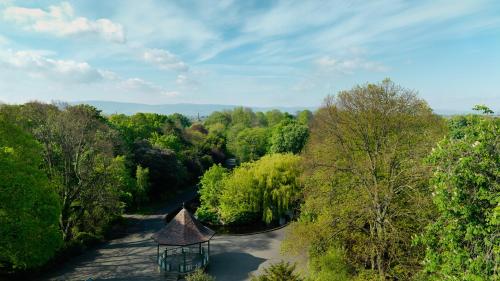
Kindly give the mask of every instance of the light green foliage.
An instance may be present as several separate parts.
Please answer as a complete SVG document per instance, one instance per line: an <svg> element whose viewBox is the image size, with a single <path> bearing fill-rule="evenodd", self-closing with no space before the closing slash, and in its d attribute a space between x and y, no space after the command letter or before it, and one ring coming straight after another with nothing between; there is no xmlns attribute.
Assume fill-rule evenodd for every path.
<svg viewBox="0 0 500 281"><path fill-rule="evenodd" d="M289 152L294 153L298 153L301 151L307 140L308 134L308 127L301 124L294 120L284 120L277 125L273 128L272 133L270 140L270 151L273 153L284 153Z"/></svg>
<svg viewBox="0 0 500 281"><path fill-rule="evenodd" d="M313 117L313 113L309 110L304 110L299 112L298 112L296 118L299 123L307 126L312 121Z"/></svg>
<svg viewBox="0 0 500 281"><path fill-rule="evenodd" d="M327 98L324 106L316 112L304 156L305 200L301 207L301 216L298 222L293 223L285 245L288 251L299 254L308 252L312 257L326 253L333 245L346 250L346 261L355 274L371 275L376 274L378 280L409 280L418 270L424 249L412 246L412 236L423 231L424 226L432 220L434 210L429 195L427 184L429 173L423 161L437 141L443 136L443 120L432 113L426 102L418 98L413 91L405 89L385 79L382 83L357 86L350 90L340 92L337 96Z"/></svg>
<svg viewBox="0 0 500 281"><path fill-rule="evenodd" d="M148 168L144 168L139 165L138 165L136 169L136 193L134 197L135 197L136 205L140 207L144 203L148 202L148 198L147 194L149 193L149 170Z"/></svg>
<svg viewBox="0 0 500 281"><path fill-rule="evenodd" d="M233 125L238 124L240 124L246 127L251 127L255 125L256 121L256 116L254 112L249 108L241 107L237 107L235 108L234 108L231 114L231 121Z"/></svg>
<svg viewBox="0 0 500 281"><path fill-rule="evenodd" d="M186 276L186 281L215 281L215 278L204 272L200 269L198 269L191 273Z"/></svg>
<svg viewBox="0 0 500 281"><path fill-rule="evenodd" d="M130 209L134 204L133 200L135 195L137 186L135 181L131 175L129 170L126 165L126 161L125 156L116 156L113 160L109 168L111 173L114 178L113 182L118 183L118 186L121 187L120 194L120 200L124 203L124 207Z"/></svg>
<svg viewBox="0 0 500 281"><path fill-rule="evenodd" d="M231 124L232 120L232 115L230 111L226 111L220 112L221 111L216 111L214 112L208 116L204 123L207 127L210 127L215 124L220 124L224 127L226 128L227 127Z"/></svg>
<svg viewBox="0 0 500 281"><path fill-rule="evenodd" d="M318 281L342 281L349 280L348 266L346 263L345 252L340 248L334 246L329 248L326 252L316 256L311 257L310 262L310 268L311 280Z"/></svg>
<svg viewBox="0 0 500 281"><path fill-rule="evenodd" d="M155 147L157 147L163 149L169 149L173 151L178 153L179 152L183 149L183 145L181 140L177 135L171 134L166 135L160 134L154 131L149 139L149 142Z"/></svg>
<svg viewBox="0 0 500 281"><path fill-rule="evenodd" d="M433 192L433 200L438 210L439 216L427 229L427 233L419 239L427 248L425 260L425 270L427 274L426 280L500 280L500 122L499 118L475 115L453 118L450 123L450 135L441 141L428 159L433 166L434 173L431 181ZM483 106L480 110L491 115L491 110Z"/></svg>
<svg viewBox="0 0 500 281"><path fill-rule="evenodd" d="M118 130L119 130L126 144L130 147L136 140L147 139L151 137L154 132L160 132L164 125L168 119L169 116L152 113L137 113L131 116L127 116L123 114L111 115L109 118L110 123Z"/></svg>
<svg viewBox="0 0 500 281"><path fill-rule="evenodd" d="M299 281L303 280L295 271L296 266L291 264L287 262L281 261L281 262L273 264L268 267L264 269L264 271L261 275L257 276L252 276L250 281Z"/></svg>
<svg viewBox="0 0 500 281"><path fill-rule="evenodd" d="M299 176L301 172L300 165L300 157L290 154L265 155L258 161L243 164L227 176L223 168L214 166L206 173L202 180L202 188L200 192L202 197L200 209L204 212L208 210L217 210L217 216L223 224L238 224L255 220L259 218L267 224L285 214L297 202L301 187Z"/></svg>
<svg viewBox="0 0 500 281"><path fill-rule="evenodd" d="M277 110L270 110L272 111L267 111L265 114L267 121L267 125L270 127L272 127L278 124L285 119L289 117L288 116L286 113L282 113L281 111Z"/></svg>
<svg viewBox="0 0 500 281"><path fill-rule="evenodd" d="M267 152L268 146L269 129L256 127L254 128L246 128L238 132L236 136L232 138L228 144L228 148L230 152L234 154L240 162L245 162L259 159L261 157Z"/></svg>
<svg viewBox="0 0 500 281"><path fill-rule="evenodd" d="M204 221L214 223L218 223L218 214L219 198L224 187L223 185L224 181L228 174L228 170L220 165L214 165L206 171L200 181L200 188L199 190L201 206L197 209L196 214L197 218Z"/></svg>
<svg viewBox="0 0 500 281"><path fill-rule="evenodd" d="M30 135L0 115L0 269L21 269L41 266L54 255L55 251L61 246L62 236L58 226L60 207L58 197L43 170L39 169L42 163L41 154L43 149Z"/></svg>

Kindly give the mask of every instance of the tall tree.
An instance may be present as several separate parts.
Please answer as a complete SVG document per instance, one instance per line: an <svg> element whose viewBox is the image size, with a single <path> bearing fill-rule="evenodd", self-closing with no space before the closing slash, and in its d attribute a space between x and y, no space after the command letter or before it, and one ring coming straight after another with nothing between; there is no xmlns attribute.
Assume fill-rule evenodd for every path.
<svg viewBox="0 0 500 281"><path fill-rule="evenodd" d="M53 256L55 252L61 245L62 237L58 224L60 209L58 197L45 173L40 167L42 163L42 147L35 141L33 137L0 114L0 259L0 269L23 269L42 265Z"/></svg>
<svg viewBox="0 0 500 281"><path fill-rule="evenodd" d="M429 218L432 209L426 188L427 170L422 161L442 133L442 121L413 91L405 89L385 79L382 83L357 86L348 91L342 91L336 96L327 98L324 105L315 115L309 142L304 153L307 182L301 220L296 224L290 240L294 247L304 245L316 255L326 252L330 246L340 246L347 251L348 262L359 270L370 269L381 281L387 278L408 279L418 265L421 251L411 248L412 235L420 232Z"/></svg>
<svg viewBox="0 0 500 281"><path fill-rule="evenodd" d="M426 280L500 280L500 119L490 116L470 115L455 118L450 121L450 134L442 140L429 158L434 172L431 181L433 192L433 200L438 210L439 216L427 229L421 240L427 248L425 262ZM492 111L484 107L476 108L490 114Z"/></svg>
<svg viewBox="0 0 500 281"><path fill-rule="evenodd" d="M66 106L62 105L61 111L56 106L37 103L28 103L22 107L20 115L24 118L22 122L43 145L44 166L50 180L56 184L61 202L61 208L60 225L65 242L71 239L79 232L99 232L106 223L115 216L121 213L122 205L119 200L121 186L113 170L114 153L113 149L115 136L114 131L110 129L105 120L96 109L88 105Z"/></svg>

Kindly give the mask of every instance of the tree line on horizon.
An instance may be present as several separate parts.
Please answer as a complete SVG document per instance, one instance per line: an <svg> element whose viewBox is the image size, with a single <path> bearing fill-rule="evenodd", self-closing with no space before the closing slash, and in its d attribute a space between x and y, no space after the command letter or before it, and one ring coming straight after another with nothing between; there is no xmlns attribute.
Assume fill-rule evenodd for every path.
<svg viewBox="0 0 500 281"><path fill-rule="evenodd" d="M244 107L215 112L202 121L190 119L180 114L165 115L148 113L104 115L94 107L86 105L55 105L33 102L22 105L1 105L0 111L0 271L11 272L41 267L57 255L104 237L111 231L123 212L134 212L153 203L161 203L186 187L198 185L201 205L195 214L200 220L215 224L271 223L284 215L297 214L287 231L283 247L285 254L303 256L307 261L307 272L294 273L295 266L282 263L270 268L255 280L272 280L285 276L298 280L498 280L500 248L500 163L499 118L486 106L476 106L477 113L446 118L438 115L417 94L388 80L379 83L360 85L328 97L316 112L303 111L293 115L278 111L256 112ZM227 159L235 159L236 167L224 167Z"/></svg>

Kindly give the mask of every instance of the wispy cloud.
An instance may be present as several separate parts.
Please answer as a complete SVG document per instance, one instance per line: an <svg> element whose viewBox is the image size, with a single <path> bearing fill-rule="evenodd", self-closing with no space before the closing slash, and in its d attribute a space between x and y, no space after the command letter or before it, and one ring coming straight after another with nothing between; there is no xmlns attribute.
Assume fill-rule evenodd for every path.
<svg viewBox="0 0 500 281"><path fill-rule="evenodd" d="M189 70L188 65L179 58L173 54L166 50L158 49L148 49L144 51L143 56L144 61L153 65L163 70L170 70L184 72Z"/></svg>
<svg viewBox="0 0 500 281"><path fill-rule="evenodd" d="M94 34L99 36L108 41L123 43L125 42L125 33L122 25L105 18L95 20L91 20L87 18L75 16L73 8L69 2L62 2L61 4L51 6L46 10L35 8L29 8L14 6L8 7L4 10L3 15L6 20L13 22L22 26L29 30L46 33L53 34L57 36L73 36L85 34Z"/></svg>
<svg viewBox="0 0 500 281"><path fill-rule="evenodd" d="M21 71L31 77L47 79L58 84L94 84L98 83L109 84L126 92L131 92L170 97L178 96L180 93L175 91L171 91L140 78L124 78L112 71L95 68L86 62L79 62L71 60L59 60L43 56L47 51L15 51L9 50L0 52L0 68L9 68L13 70Z"/></svg>
<svg viewBox="0 0 500 281"><path fill-rule="evenodd" d="M385 72L389 68L380 63L372 61L368 61L364 59L360 58L346 59L336 59L328 56L324 56L316 60L315 63L322 69L320 70L338 72L346 74L352 74L358 70L362 70L378 72Z"/></svg>
<svg viewBox="0 0 500 281"><path fill-rule="evenodd" d="M78 62L71 60L58 60L40 55L44 52L28 51L10 51L10 50L0 55L0 62L9 67L26 72L27 73L34 76L44 77L52 80L59 81L86 83L90 83L100 81L106 77L105 73L92 67L87 62Z"/></svg>

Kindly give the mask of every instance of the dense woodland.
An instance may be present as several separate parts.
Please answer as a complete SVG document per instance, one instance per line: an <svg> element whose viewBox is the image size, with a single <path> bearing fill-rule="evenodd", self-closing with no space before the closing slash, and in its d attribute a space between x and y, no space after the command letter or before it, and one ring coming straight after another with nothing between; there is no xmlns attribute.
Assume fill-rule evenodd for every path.
<svg viewBox="0 0 500 281"><path fill-rule="evenodd" d="M36 102L0 107L0 272L34 270L75 249L81 249L93 241L105 239L124 212L136 212L174 197L182 190L198 185L201 205L196 212L197 218L209 224L238 225L260 221L268 224L284 217L293 218L282 248L286 254L300 256L307 260L307 270L299 272L294 265L278 263L253 280L296 280L498 280L500 276L500 120L487 106L476 106L476 114L448 117L439 116L413 91L385 79L382 83L361 85L328 97L316 112L302 111L292 115L278 111L258 112L242 107L229 111L215 112L202 120L177 114L165 115L148 113L103 115L97 108L85 105L47 104Z"/></svg>

